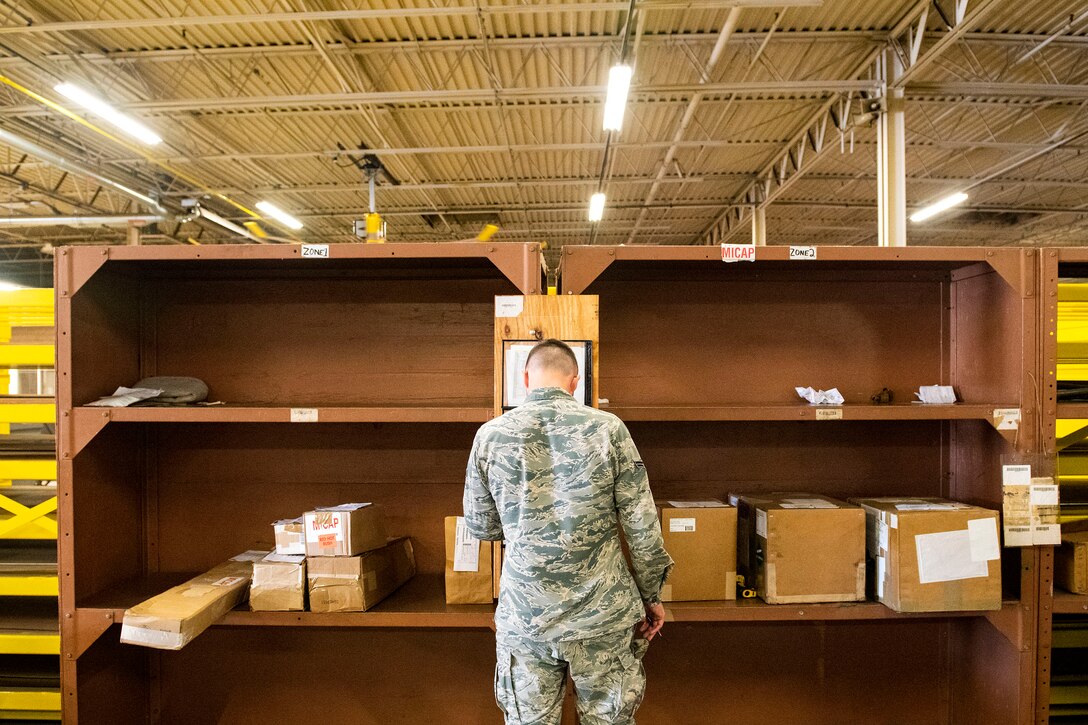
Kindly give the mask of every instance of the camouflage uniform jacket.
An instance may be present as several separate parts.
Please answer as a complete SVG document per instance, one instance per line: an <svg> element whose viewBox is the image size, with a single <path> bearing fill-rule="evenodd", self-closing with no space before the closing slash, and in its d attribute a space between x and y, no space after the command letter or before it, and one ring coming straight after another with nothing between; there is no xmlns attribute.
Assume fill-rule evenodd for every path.
<svg viewBox="0 0 1088 725"><path fill-rule="evenodd" d="M483 425L476 436L466 474L464 513L468 529L476 538L506 541L506 550L496 622L498 634L552 641L583 639L614 633L643 619L643 601L659 601L660 589L673 563L665 550L645 467L624 424L616 416L584 405L557 387L533 390L523 405ZM631 554L634 578L625 562L616 525L617 515Z"/></svg>

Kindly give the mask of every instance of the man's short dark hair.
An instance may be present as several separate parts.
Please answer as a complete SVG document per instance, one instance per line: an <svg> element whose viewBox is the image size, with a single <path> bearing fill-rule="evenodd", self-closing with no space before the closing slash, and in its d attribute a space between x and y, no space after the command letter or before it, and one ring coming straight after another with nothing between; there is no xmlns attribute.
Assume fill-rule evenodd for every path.
<svg viewBox="0 0 1088 725"><path fill-rule="evenodd" d="M579 374L578 362L573 350L563 341L556 339L547 339L540 342L532 348L526 359L526 369L535 364L548 369L574 376Z"/></svg>

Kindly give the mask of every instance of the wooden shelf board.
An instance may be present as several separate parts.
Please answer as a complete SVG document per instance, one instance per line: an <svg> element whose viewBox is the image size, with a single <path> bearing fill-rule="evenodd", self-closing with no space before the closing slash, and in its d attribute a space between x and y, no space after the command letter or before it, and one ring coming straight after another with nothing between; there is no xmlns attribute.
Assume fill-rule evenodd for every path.
<svg viewBox="0 0 1088 725"><path fill-rule="evenodd" d="M990 612L976 611L898 613L878 602L822 603L779 605L769 605L758 599L739 599L731 601L677 602L666 604L667 621L688 622L771 621L834 621L890 620L926 619L955 617L986 616ZM1002 608L1015 608L1019 606L1019 601L1005 601Z"/></svg>
<svg viewBox="0 0 1088 725"><path fill-rule="evenodd" d="M1053 609L1054 614L1088 614L1088 595L1076 594L1064 591L1057 590L1054 592Z"/></svg>
<svg viewBox="0 0 1088 725"><path fill-rule="evenodd" d="M627 421L815 421L819 410L841 411L842 420L958 420L971 419L992 420L994 410L1000 408L1016 408L1016 405L984 404L924 405L907 403L890 405L846 404L839 406L812 406L805 404L692 406L612 406L604 409Z"/></svg>
<svg viewBox="0 0 1088 725"><path fill-rule="evenodd" d="M319 422L330 423L404 422L485 422L493 416L490 405L470 406L434 406L412 405L388 406L298 406L294 407L268 406L221 406L104 408L84 406L75 409L74 415L84 419L100 417L112 422L173 423L290 423L292 409L317 409Z"/></svg>

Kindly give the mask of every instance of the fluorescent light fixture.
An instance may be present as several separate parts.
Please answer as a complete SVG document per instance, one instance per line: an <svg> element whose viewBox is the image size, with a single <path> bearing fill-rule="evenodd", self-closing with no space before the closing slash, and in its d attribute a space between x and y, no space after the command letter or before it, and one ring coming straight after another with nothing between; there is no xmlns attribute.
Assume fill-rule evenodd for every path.
<svg viewBox="0 0 1088 725"><path fill-rule="evenodd" d="M258 209L287 227L293 230L301 229L304 225L299 220L272 204L266 201L261 201L256 204Z"/></svg>
<svg viewBox="0 0 1088 725"><path fill-rule="evenodd" d="M162 138L153 131L135 119L119 111L103 100L70 83L64 82L55 86L54 90L115 127L149 145L155 145L162 142Z"/></svg>
<svg viewBox="0 0 1088 725"><path fill-rule="evenodd" d="M597 222L602 221L606 199L604 192L597 192L591 196L589 205L588 218L590 222Z"/></svg>
<svg viewBox="0 0 1088 725"><path fill-rule="evenodd" d="M952 207L962 203L967 200L968 194L961 192L957 192L921 209L913 214L909 217L912 222L919 222L924 221Z"/></svg>
<svg viewBox="0 0 1088 725"><path fill-rule="evenodd" d="M610 69L604 111L603 130L619 131L621 128L630 85L633 71L631 66L623 64L617 64Z"/></svg>
<svg viewBox="0 0 1088 725"><path fill-rule="evenodd" d="M0 292L7 292L21 290L26 288L25 286L5 281L0 281Z"/></svg>

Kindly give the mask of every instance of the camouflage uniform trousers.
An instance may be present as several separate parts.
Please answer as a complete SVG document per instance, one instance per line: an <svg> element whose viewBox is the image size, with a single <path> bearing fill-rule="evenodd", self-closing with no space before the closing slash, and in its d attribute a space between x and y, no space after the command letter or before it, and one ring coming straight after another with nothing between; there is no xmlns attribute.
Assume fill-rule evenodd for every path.
<svg viewBox="0 0 1088 725"><path fill-rule="evenodd" d="M497 637L497 661L495 679L495 698L505 717L506 725L559 725L568 671L574 681L580 725L635 725L634 715L643 698L646 681L642 660L648 646L646 640L634 637L631 628L616 633L583 640L543 642L502 633Z"/></svg>

